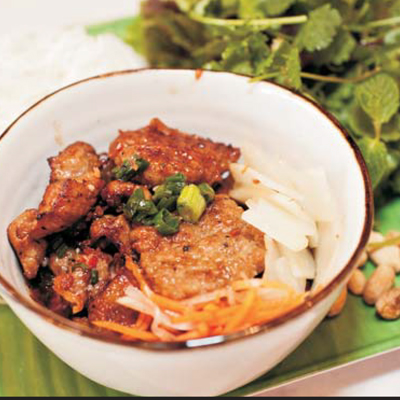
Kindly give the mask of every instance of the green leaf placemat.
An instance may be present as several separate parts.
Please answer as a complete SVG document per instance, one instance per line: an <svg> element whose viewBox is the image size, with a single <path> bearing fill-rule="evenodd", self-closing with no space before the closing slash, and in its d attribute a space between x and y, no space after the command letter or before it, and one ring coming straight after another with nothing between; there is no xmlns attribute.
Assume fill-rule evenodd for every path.
<svg viewBox="0 0 400 400"><path fill-rule="evenodd" d="M360 297L350 296L343 313L335 319L325 320L299 348L270 372L230 394L238 396L246 395L314 373L368 357L400 346L400 320L391 322L384 321L376 317L374 308L366 306ZM127 396L124 394L98 385L75 372L61 361L42 345L23 325L6 306L0 306L0 396ZM380 229L384 232L391 229L400 229L400 199L393 202L379 213L377 219ZM372 272L373 267L370 263L366 268L367 276ZM399 276L396 284L400 284Z"/></svg>

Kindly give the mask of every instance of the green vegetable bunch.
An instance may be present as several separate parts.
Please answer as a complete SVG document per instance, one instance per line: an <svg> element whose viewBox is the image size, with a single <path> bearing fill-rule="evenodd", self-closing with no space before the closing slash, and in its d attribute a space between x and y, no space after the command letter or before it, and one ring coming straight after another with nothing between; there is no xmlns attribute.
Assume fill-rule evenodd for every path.
<svg viewBox="0 0 400 400"><path fill-rule="evenodd" d="M336 116L357 141L367 161L377 198L381 199L400 192L400 125L399 102L400 62L400 0L178 0L174 1L148 0L143 2L141 16L129 27L124 35L125 40L145 55L152 67L198 68L229 71L251 76L255 80L270 79L296 90L315 100Z"/></svg>

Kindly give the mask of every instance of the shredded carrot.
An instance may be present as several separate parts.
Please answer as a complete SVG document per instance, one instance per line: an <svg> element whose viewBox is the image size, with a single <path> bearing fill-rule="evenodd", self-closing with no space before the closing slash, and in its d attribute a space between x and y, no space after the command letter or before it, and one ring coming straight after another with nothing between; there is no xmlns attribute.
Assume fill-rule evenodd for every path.
<svg viewBox="0 0 400 400"><path fill-rule="evenodd" d="M245 322L246 318L250 311L253 304L256 299L256 293L254 289L250 289L247 294L245 299L242 304L241 308L237 314L230 320L226 327L227 331L232 331L239 327L240 327L241 323Z"/></svg>
<svg viewBox="0 0 400 400"><path fill-rule="evenodd" d="M126 257L126 262L125 264L127 269L132 272L134 276L138 282L142 291L147 285L147 284L140 270L140 267L135 263L133 261L131 257Z"/></svg>
<svg viewBox="0 0 400 400"><path fill-rule="evenodd" d="M186 333L179 335L176 337L176 341L185 341L197 339L202 337L200 333L198 331L194 330L195 331L190 331Z"/></svg>
<svg viewBox="0 0 400 400"><path fill-rule="evenodd" d="M109 321L94 321L92 322L95 326L113 331L129 337L132 339L138 339L148 341L156 341L159 339L155 335L149 332L136 329L137 328L128 327Z"/></svg>
<svg viewBox="0 0 400 400"><path fill-rule="evenodd" d="M148 329L152 321L152 317L143 313L140 313L135 325L134 324L134 328L145 331Z"/></svg>
<svg viewBox="0 0 400 400"><path fill-rule="evenodd" d="M184 313L191 309L178 301L172 300L157 294L153 293L151 293L150 298L153 302L157 304L160 308L180 313Z"/></svg>
<svg viewBox="0 0 400 400"><path fill-rule="evenodd" d="M214 335L225 335L268 322L291 311L306 299L306 295L298 293L284 283L267 281L260 279L255 279L235 281L228 288L182 301L171 299L153 292L149 287L138 265L133 262L132 258L126 257L126 266L133 274L137 280L144 296L158 307L160 312L174 324L182 324L178 330L168 326L158 325L154 327L152 316L140 313L134 326L126 327L112 322L96 321L94 325L119 333L128 340L167 341L186 341ZM187 329L180 329L183 325Z"/></svg>

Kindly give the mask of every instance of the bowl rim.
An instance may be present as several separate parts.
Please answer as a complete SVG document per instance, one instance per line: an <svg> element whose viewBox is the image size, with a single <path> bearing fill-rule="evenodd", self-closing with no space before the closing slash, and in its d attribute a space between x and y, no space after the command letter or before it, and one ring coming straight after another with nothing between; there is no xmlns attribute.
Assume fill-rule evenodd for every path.
<svg viewBox="0 0 400 400"><path fill-rule="evenodd" d="M368 241L372 227L374 215L374 207L373 192L370 177L363 156L354 141L337 119L313 100L301 94L297 91L271 81L258 81L257 84L271 85L279 89L290 93L309 104L331 121L336 129L342 136L352 151L362 176L365 194L365 212L363 228L359 241L349 260L331 282L318 291L301 304L292 310L271 321L228 335L221 335L179 342L146 342L138 340L128 341L113 336L98 332L94 329L72 321L53 312L36 302L29 300L22 295L0 274L0 292L5 293L6 301L8 296L17 303L53 325L84 337L119 346L157 351L162 350L174 350L193 349L225 344L268 331L292 320L316 306L339 286L351 272ZM222 71L208 71L200 69L154 68L138 68L111 72L94 76L71 83L45 96L28 108L12 122L0 136L0 142L23 117L46 101L59 93L91 81L105 79L125 75L150 72L191 72L195 75L195 79L200 79L203 74L221 74L249 80L250 76Z"/></svg>

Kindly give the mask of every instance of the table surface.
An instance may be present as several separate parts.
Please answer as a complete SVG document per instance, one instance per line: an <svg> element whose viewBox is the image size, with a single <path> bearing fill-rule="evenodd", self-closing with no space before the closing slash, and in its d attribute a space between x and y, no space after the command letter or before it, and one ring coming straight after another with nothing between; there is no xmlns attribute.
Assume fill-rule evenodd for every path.
<svg viewBox="0 0 400 400"><path fill-rule="evenodd" d="M258 396L395 396L400 394L400 349L370 359L361 361L288 384L256 394ZM0 0L0 35L14 31L31 31L47 27L54 27L74 25L78 24L82 25L110 20L134 14L138 8L139 0L71 0L67 1L41 0Z"/></svg>

